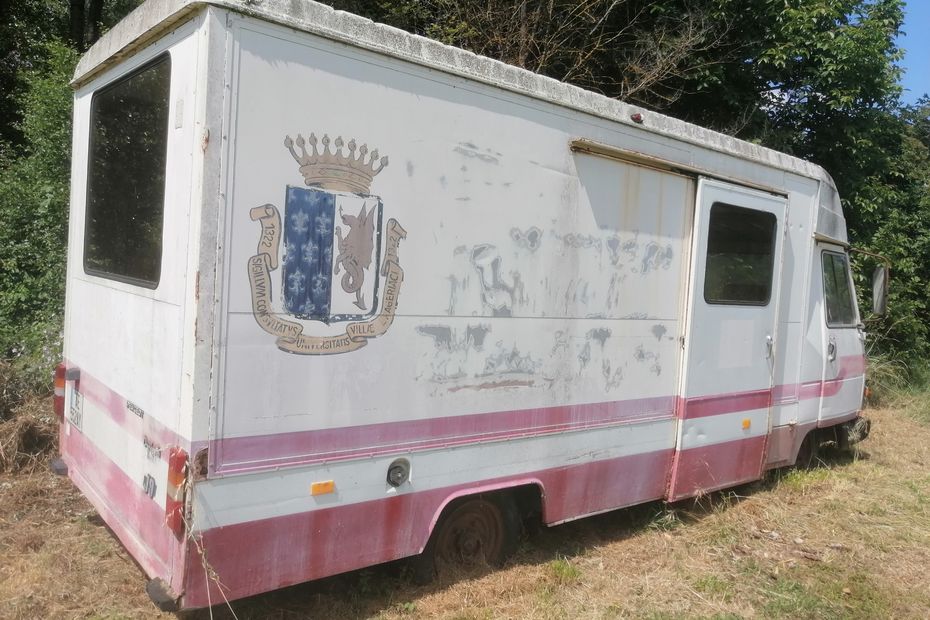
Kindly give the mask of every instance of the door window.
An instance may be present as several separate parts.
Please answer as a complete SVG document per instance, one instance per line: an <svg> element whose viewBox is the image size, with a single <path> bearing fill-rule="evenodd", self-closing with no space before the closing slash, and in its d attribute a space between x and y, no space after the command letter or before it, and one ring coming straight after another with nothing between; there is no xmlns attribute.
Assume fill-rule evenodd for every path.
<svg viewBox="0 0 930 620"><path fill-rule="evenodd" d="M156 289L160 278L167 147L170 75L170 58L166 53L151 63L95 93L91 105L89 160L84 252L84 270L88 273Z"/></svg>
<svg viewBox="0 0 930 620"><path fill-rule="evenodd" d="M704 300L710 304L721 304L766 306L771 297L777 217L772 213L749 209L722 203L714 203L710 210L704 286Z"/></svg>
<svg viewBox="0 0 930 620"><path fill-rule="evenodd" d="M852 288L850 284L847 259L845 255L831 252L823 252L822 258L825 304L827 326L832 327L850 327L856 325L856 315Z"/></svg>

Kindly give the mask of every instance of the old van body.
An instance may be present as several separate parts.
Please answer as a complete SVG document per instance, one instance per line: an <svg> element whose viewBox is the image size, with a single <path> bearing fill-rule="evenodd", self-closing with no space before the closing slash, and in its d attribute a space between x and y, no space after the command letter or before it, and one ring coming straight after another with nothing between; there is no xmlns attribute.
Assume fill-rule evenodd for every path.
<svg viewBox="0 0 930 620"><path fill-rule="evenodd" d="M758 479L767 469L789 465L826 437L846 444L863 436L864 338L849 270L846 226L835 186L825 171L813 164L307 1L149 0L94 44L76 68L70 233L61 411L61 454L69 474L151 579L150 592L161 604L195 608L417 554L498 559L506 555L517 520L532 512L547 525L652 500L673 501Z"/></svg>

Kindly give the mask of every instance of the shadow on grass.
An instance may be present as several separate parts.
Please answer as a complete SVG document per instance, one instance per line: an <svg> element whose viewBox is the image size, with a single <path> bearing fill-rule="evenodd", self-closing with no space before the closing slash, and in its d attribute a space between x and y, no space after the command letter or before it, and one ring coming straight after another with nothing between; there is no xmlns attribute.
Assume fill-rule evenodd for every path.
<svg viewBox="0 0 930 620"><path fill-rule="evenodd" d="M774 490L788 477L826 471L847 466L856 461L869 459L868 453L842 451L826 446L820 451L816 465L810 470L785 469L768 471L762 480L671 504L658 501L596 515L549 528L535 528L527 534L514 558L507 564L529 566L554 563L579 557L594 547L623 540L652 531L664 531L687 526L735 505L757 494ZM233 602L232 607L238 620L371 617L381 613L416 614L416 599L440 592L461 581L480 578L496 570L489 567L481 567L451 575L443 574L429 585L417 585L412 577L413 569L409 559L385 564L294 586ZM223 604L212 608L212 618L234 618ZM211 617L208 609L181 615L195 619Z"/></svg>

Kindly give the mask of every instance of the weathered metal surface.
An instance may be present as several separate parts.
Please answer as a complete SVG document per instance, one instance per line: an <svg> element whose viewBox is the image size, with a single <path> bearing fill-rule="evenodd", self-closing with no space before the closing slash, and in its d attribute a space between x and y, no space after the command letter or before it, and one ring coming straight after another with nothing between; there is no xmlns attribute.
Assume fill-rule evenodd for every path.
<svg viewBox="0 0 930 620"><path fill-rule="evenodd" d="M784 464L798 451L799 431L849 420L861 403L862 343L855 328L826 328L818 237L845 240L841 209L827 173L811 164L649 112L634 125L624 104L309 2L149 0L91 49L76 70L75 134L65 350L83 380L69 383L63 446L70 472L150 575L161 577L192 606L220 593L205 581L201 557L164 528L167 452L174 445L199 456L190 494L191 522L230 596L240 596L421 551L444 505L471 492L528 484L541 490L545 523L662 497L673 472L677 497L757 477L764 463ZM154 292L86 275L81 269L89 110L94 90L167 49L173 57L163 282ZM703 264L705 224L693 223L699 172L773 190L781 249L771 304L760 310L733 306L714 316L698 307L700 273L688 269ZM756 193L730 185L717 199L763 210ZM384 473L401 456L410 462L409 478L395 488ZM313 211L287 201L312 194L323 206ZM316 481L332 482L332 493L313 496L308 490ZM362 144L376 144L392 158L388 163ZM314 133L324 147L290 137Z"/></svg>

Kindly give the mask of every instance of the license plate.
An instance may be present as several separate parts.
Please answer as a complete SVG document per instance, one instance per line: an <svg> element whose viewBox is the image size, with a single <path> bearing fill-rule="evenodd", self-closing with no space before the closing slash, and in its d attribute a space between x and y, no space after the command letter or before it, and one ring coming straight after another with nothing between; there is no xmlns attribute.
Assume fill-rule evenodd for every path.
<svg viewBox="0 0 930 620"><path fill-rule="evenodd" d="M83 399L81 395L73 385L70 391L70 405L68 413L68 422L79 430L82 430L83 414Z"/></svg>

